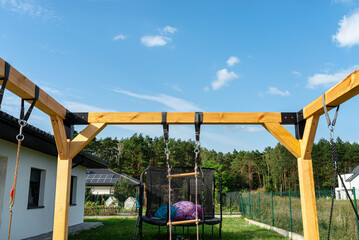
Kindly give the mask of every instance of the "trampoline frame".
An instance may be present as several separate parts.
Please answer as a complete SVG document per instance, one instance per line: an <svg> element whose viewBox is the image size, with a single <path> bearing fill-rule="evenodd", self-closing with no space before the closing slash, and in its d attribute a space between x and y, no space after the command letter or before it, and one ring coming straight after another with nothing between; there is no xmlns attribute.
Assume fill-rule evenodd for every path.
<svg viewBox="0 0 359 240"><path fill-rule="evenodd" d="M138 219L139 221L138 226L140 239L144 238L142 237L142 223L145 222L145 223L158 226L159 228L158 234L160 234L160 226L167 226L167 234L169 234L167 223L168 221L168 214L166 220L153 221L148 217L143 215L143 207L144 203L143 199L144 189L144 174L148 172L151 167L147 167L141 174L140 179L140 185L139 204L140 202ZM205 212L203 211L201 222L199 223L202 227L202 231L201 238L204 239L204 225L212 225L212 237L213 235L213 226L219 223L219 237L221 240L222 222L222 175L217 169L213 168L204 168L198 167L203 176L203 169L213 170L215 175L215 171L219 176L219 192L220 212L220 216L219 220L213 221L210 220L216 219L215 217L206 219L205 216ZM184 227L187 227L187 235L188 233L188 227L196 226L195 222L194 224L180 224L175 227L183 227L182 233L184 234ZM216 186L215 184L216 180L214 175L213 177L213 183L212 194L215 195ZM193 169L190 167L173 167L173 169L184 169L188 168L189 169ZM202 200L204 199L204 195L202 191ZM166 167L157 167L160 168L166 169ZM202 177L202 181L204 181L204 177ZM215 207L214 209L214 215L215 213ZM168 209L167 212L168 213Z"/></svg>

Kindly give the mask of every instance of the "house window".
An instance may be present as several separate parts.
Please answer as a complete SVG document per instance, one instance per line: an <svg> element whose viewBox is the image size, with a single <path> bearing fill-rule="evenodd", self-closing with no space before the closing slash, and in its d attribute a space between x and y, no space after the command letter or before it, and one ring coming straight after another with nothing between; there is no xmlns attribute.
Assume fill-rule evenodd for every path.
<svg viewBox="0 0 359 240"><path fill-rule="evenodd" d="M44 189L45 175L45 171L39 169L31 168L28 199L28 209L37 208L41 208L43 207L44 199Z"/></svg>
<svg viewBox="0 0 359 240"><path fill-rule="evenodd" d="M77 177L75 176L71 176L71 180L70 197L70 205L76 205L76 200L77 184Z"/></svg>

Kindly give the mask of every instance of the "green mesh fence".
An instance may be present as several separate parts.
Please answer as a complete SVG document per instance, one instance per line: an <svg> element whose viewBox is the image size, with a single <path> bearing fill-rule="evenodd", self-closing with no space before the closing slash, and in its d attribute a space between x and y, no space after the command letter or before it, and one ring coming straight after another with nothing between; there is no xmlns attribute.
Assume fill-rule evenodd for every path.
<svg viewBox="0 0 359 240"><path fill-rule="evenodd" d="M230 192L225 194L224 205L224 213L234 214L239 213L245 217L250 219L297 233L303 234L302 217L300 197L300 192L292 192L264 192L259 193L239 192ZM331 233L331 239L351 240L359 240L359 225L350 203L346 196L345 192L341 191L337 191L334 206ZM331 190L317 190L315 193L316 198L318 221L320 239L327 239L327 235L330 211L331 200L332 196ZM352 199L355 199L354 203L359 204L356 199L359 193L359 191L353 188L349 191Z"/></svg>

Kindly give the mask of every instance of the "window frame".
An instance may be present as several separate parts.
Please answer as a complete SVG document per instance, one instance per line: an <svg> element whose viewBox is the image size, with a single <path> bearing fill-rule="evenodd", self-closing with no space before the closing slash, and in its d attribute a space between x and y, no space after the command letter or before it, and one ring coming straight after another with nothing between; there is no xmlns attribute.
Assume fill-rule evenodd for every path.
<svg viewBox="0 0 359 240"><path fill-rule="evenodd" d="M77 197L77 187L78 177L76 176L71 176L70 189L70 206L75 206L78 204L76 203Z"/></svg>
<svg viewBox="0 0 359 240"><path fill-rule="evenodd" d="M30 170L29 184L28 193L27 205L27 209L33 209L44 208L44 192L45 180L46 172L45 170L31 167ZM36 181L32 181L33 172L37 171L38 176L36 176ZM32 197L31 194L32 194L35 193L36 197ZM36 203L32 202L34 200L31 197L36 199Z"/></svg>

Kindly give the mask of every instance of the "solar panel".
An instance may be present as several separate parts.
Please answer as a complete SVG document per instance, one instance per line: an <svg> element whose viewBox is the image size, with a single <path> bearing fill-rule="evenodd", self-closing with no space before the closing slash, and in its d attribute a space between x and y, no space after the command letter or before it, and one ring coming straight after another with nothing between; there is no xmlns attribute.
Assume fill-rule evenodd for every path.
<svg viewBox="0 0 359 240"><path fill-rule="evenodd" d="M86 183L91 184L113 184L117 183L118 179L115 175L116 174L87 174L86 179Z"/></svg>

